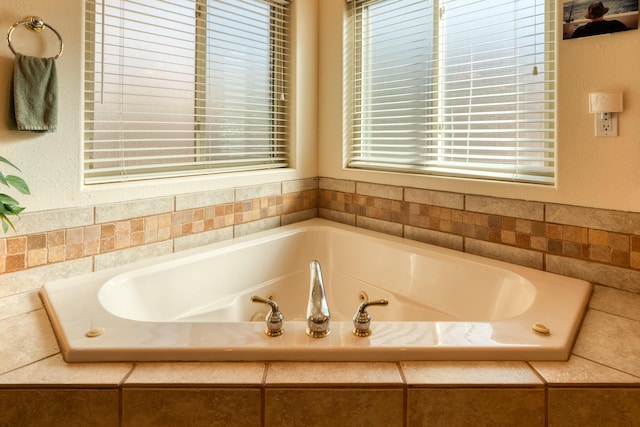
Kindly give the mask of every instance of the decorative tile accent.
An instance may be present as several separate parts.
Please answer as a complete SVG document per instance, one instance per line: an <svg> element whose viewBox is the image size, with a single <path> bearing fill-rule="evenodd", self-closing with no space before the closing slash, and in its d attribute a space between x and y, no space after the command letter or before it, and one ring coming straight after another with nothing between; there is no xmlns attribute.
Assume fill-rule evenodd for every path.
<svg viewBox="0 0 640 427"><path fill-rule="evenodd" d="M211 233L220 229L235 229L236 235L243 235L278 226L316 217L318 204L318 178L309 178L282 183L278 182L248 187L190 194L148 200L96 206L97 223L93 223L93 208L78 210L67 210L32 214L33 218L41 219L46 224L35 232L22 235L9 235L0 239L0 297L39 287L43 282L29 283L28 287L18 285L36 278L30 273L42 268L59 269L66 275L63 263L76 260L85 260L88 266L87 273L94 268L99 269L147 256L154 256L155 251L148 252L143 248L155 244L161 244L162 252L180 250L232 237L231 233ZM72 226L60 229L50 229L51 219ZM89 224L84 216L82 221L74 221L73 215L78 212L88 214ZM4 284L2 279L11 277L12 281Z"/></svg>
<svg viewBox="0 0 640 427"><path fill-rule="evenodd" d="M640 214L619 212L482 196L458 194L326 178L319 179L318 215L323 218L373 229L458 250L462 250L538 269L543 269L640 294L640 235L633 234L640 226ZM405 192L403 200L397 200L401 191ZM572 223L571 218L578 214L578 219Z"/></svg>
<svg viewBox="0 0 640 427"><path fill-rule="evenodd" d="M83 260L91 271L94 260L97 268L124 262L116 258L139 252L134 249L165 242L176 251L218 239L212 231L232 227L236 237L318 216L336 221L460 250L583 279L634 293L640 293L640 234L634 234L640 227L640 214L444 192L319 177L207 192L95 207L97 222L93 221L93 208L87 208L35 213L25 217L34 224L41 220L43 224L29 228L35 231L0 238L0 297L37 288L43 283L31 273L48 267L65 272L64 263ZM66 224L61 228L55 228L57 224Z"/></svg>

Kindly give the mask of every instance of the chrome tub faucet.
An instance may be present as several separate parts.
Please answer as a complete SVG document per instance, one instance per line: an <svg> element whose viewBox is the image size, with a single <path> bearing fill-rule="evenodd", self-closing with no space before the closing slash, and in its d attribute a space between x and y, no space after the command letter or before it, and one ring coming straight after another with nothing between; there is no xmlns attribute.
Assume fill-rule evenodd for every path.
<svg viewBox="0 0 640 427"><path fill-rule="evenodd" d="M310 337L317 338L326 337L330 331L330 313L326 297L324 285L320 263L314 259L309 265L310 271L310 285L309 298L307 310L307 325L306 332Z"/></svg>

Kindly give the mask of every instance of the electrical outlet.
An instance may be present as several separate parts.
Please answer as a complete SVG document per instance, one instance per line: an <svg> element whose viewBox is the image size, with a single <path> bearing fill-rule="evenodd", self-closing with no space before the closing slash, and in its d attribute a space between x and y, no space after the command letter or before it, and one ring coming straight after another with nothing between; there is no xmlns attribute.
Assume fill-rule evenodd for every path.
<svg viewBox="0 0 640 427"><path fill-rule="evenodd" d="M595 136L604 136L602 137L618 136L617 121L617 113L600 113L595 115Z"/></svg>

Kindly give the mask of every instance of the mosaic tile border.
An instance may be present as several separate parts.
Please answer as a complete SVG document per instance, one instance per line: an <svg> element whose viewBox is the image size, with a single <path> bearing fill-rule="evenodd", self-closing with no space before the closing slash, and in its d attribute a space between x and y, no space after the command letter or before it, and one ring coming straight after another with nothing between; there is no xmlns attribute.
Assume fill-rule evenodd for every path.
<svg viewBox="0 0 640 427"><path fill-rule="evenodd" d="M0 294L11 295L4 282L13 277L38 275L41 269L62 268L71 262L89 260L91 271L129 262L138 256L160 255L292 223L318 216L336 221L577 278L635 293L640 293L640 213L616 211L421 189L319 177L134 202L22 215L18 233L0 238L0 284L4 289Z"/></svg>
<svg viewBox="0 0 640 427"><path fill-rule="evenodd" d="M319 181L319 217L493 258L578 278L640 294L640 214L510 199L452 193L375 184L321 177Z"/></svg>
<svg viewBox="0 0 640 427"><path fill-rule="evenodd" d="M233 189L222 192L200 193L157 199L62 211L25 214L17 226L17 234L0 239L0 273L13 273L39 267L87 258L94 258L94 268L99 269L100 260L107 255L164 243L162 252L179 250L223 239L258 231L317 216L317 178ZM106 262L106 265L118 264L117 260ZM73 216L80 221L74 225ZM87 209L92 211L90 216L86 215ZM64 224L63 228L56 228L60 224Z"/></svg>

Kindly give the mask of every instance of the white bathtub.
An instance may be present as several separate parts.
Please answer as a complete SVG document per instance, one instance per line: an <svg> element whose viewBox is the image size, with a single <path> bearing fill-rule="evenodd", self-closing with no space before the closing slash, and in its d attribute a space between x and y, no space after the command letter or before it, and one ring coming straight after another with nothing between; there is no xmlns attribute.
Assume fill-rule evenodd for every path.
<svg viewBox="0 0 640 427"><path fill-rule="evenodd" d="M591 291L590 283L318 219L308 221L135 264L44 284L41 294L66 361L253 360L341 360L345 361L400 360L565 360L569 355ZM321 263L331 316L331 332L326 338L311 338L305 334L305 317L309 288L309 262L315 258ZM285 334L271 338L264 334L266 305L251 303L250 296L274 297L285 317ZM364 293L371 299L388 298L389 305L368 307L372 317L370 337L358 337L352 334L352 318ZM533 325L544 325L549 331L548 335L533 331Z"/></svg>

